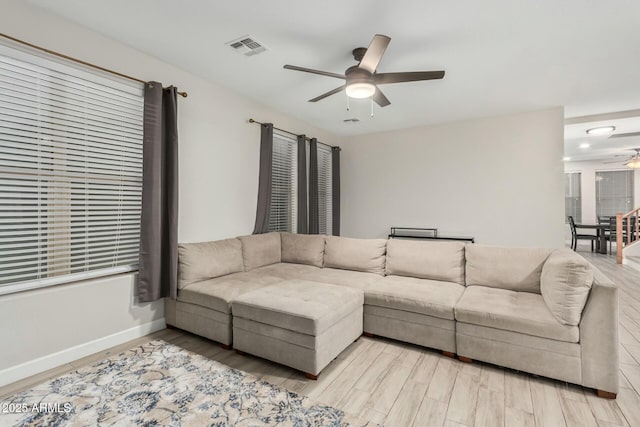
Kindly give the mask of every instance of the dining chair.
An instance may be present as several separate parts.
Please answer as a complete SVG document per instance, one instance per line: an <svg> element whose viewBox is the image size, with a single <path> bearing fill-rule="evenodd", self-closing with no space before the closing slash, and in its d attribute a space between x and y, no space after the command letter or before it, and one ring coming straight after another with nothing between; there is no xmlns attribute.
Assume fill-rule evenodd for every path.
<svg viewBox="0 0 640 427"><path fill-rule="evenodd" d="M616 217L608 216L597 216L598 224L609 225L609 227L605 229L600 230L605 236L605 240L609 242L609 253L612 253L612 240L614 241L616 240L615 231Z"/></svg>
<svg viewBox="0 0 640 427"><path fill-rule="evenodd" d="M617 240L617 232L616 221L614 218L610 218L610 226L605 235L605 239L608 241L609 245L609 253L612 254L612 243L615 242L618 247Z"/></svg>
<svg viewBox="0 0 640 427"><path fill-rule="evenodd" d="M615 216L609 217L610 221L610 226L607 231L605 237L609 242L609 253L612 253L612 242L617 242L617 220ZM629 242L628 229L625 222L622 229L622 237L624 245ZM630 223L630 227L632 235L632 240L635 236L635 223L637 220L636 216L629 219Z"/></svg>
<svg viewBox="0 0 640 427"><path fill-rule="evenodd" d="M597 240L597 236L590 234L578 234L574 219L572 216L568 216L568 219L570 226L572 237L571 247L575 252L577 249L577 244L578 240L591 240L591 251L594 252L595 243Z"/></svg>

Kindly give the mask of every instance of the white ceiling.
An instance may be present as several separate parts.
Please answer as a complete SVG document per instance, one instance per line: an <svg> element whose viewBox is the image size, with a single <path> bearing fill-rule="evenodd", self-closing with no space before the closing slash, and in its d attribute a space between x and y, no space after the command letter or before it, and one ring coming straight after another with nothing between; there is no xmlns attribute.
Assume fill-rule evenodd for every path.
<svg viewBox="0 0 640 427"><path fill-rule="evenodd" d="M539 0L535 1L485 0L432 1L332 0L309 2L290 0L228 2L201 0L30 0L35 4L161 59L240 92L269 106L337 134L359 134L531 110L564 105L567 117L640 108L640 38L637 33L640 20L640 2L636 0ZM347 113L345 94L339 94L314 104L306 101L341 84L340 80L281 69L286 63L341 73L354 62L350 52L353 48L367 45L375 33L390 35L392 41L379 68L379 72L433 70L446 69L445 80L384 86L384 92L393 104L382 109L376 106L374 118L369 118L369 101L352 102L352 110ZM269 47L269 51L253 57L244 57L223 44L247 33ZM343 123L343 118L360 117L360 123Z"/></svg>
<svg viewBox="0 0 640 427"><path fill-rule="evenodd" d="M625 162L626 158L634 153L633 148L640 148L640 135L623 136L630 133L640 133L640 117L631 117L627 118L601 120L565 125L565 155L572 161L603 160L608 161L619 160L620 166ZM599 135L590 135L585 132L589 129L603 126L616 126L615 131L609 134ZM588 147L580 146L588 143Z"/></svg>

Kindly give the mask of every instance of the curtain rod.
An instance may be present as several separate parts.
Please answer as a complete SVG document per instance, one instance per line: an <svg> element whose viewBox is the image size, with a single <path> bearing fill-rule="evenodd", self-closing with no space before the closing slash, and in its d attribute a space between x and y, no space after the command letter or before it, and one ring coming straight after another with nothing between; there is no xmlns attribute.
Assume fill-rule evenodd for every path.
<svg viewBox="0 0 640 427"><path fill-rule="evenodd" d="M58 57L78 63L87 66L112 74L135 81L145 84L151 83L116 71L114 71L106 68L81 60L68 56L64 54L47 49L30 43L13 37L2 33L0 33L0 36L13 41L30 47ZM177 92L177 94L185 98L188 96L187 92Z"/></svg>
<svg viewBox="0 0 640 427"><path fill-rule="evenodd" d="M274 130L278 130L279 131L296 137L299 136L299 135L289 131L282 129L278 128L274 126ZM249 117L248 122L249 123L253 123L261 125L265 124L266 123L259 122ZM340 150L341 150L340 147L333 146L322 142L318 141L320 143L327 146L332 148L332 149L336 148ZM310 141L311 138L305 137L305 140Z"/></svg>

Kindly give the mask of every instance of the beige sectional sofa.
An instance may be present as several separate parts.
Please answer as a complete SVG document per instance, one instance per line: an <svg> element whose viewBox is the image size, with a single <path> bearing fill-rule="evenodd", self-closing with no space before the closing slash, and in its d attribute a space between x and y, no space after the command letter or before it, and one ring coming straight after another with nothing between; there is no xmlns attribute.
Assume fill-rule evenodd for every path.
<svg viewBox="0 0 640 427"><path fill-rule="evenodd" d="M505 248L450 242L362 239L282 233L269 233L211 242L183 244L179 246L180 274L178 299L165 302L167 323L219 342L305 371L313 377L362 332L442 350L447 355L457 354L464 362L474 359L594 388L602 396L615 398L618 388L618 289L586 260L568 249L535 249ZM356 290L340 297L340 288ZM330 311L334 323L325 323ZM307 310L316 313L305 318ZM283 301L291 301L289 310ZM239 339L234 343L234 330Z"/></svg>

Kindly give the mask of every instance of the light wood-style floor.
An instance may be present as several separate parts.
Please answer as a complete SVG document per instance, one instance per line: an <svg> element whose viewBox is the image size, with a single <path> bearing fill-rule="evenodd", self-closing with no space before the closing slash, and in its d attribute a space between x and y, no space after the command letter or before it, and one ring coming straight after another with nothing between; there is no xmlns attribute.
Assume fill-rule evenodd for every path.
<svg viewBox="0 0 640 427"><path fill-rule="evenodd" d="M272 383L311 397L320 402L340 408L354 415L390 426L581 426L640 426L640 273L627 266L616 266L614 256L591 254L588 250L580 252L620 286L621 389L616 400L601 399L591 390L477 362L468 364L443 356L439 352L384 339L361 337L323 371L317 381L306 380L302 373L250 356L241 356L232 351L224 350L217 344L180 330L164 330L29 378L0 389L1 398L49 379L153 339L160 338L233 367L261 377Z"/></svg>

